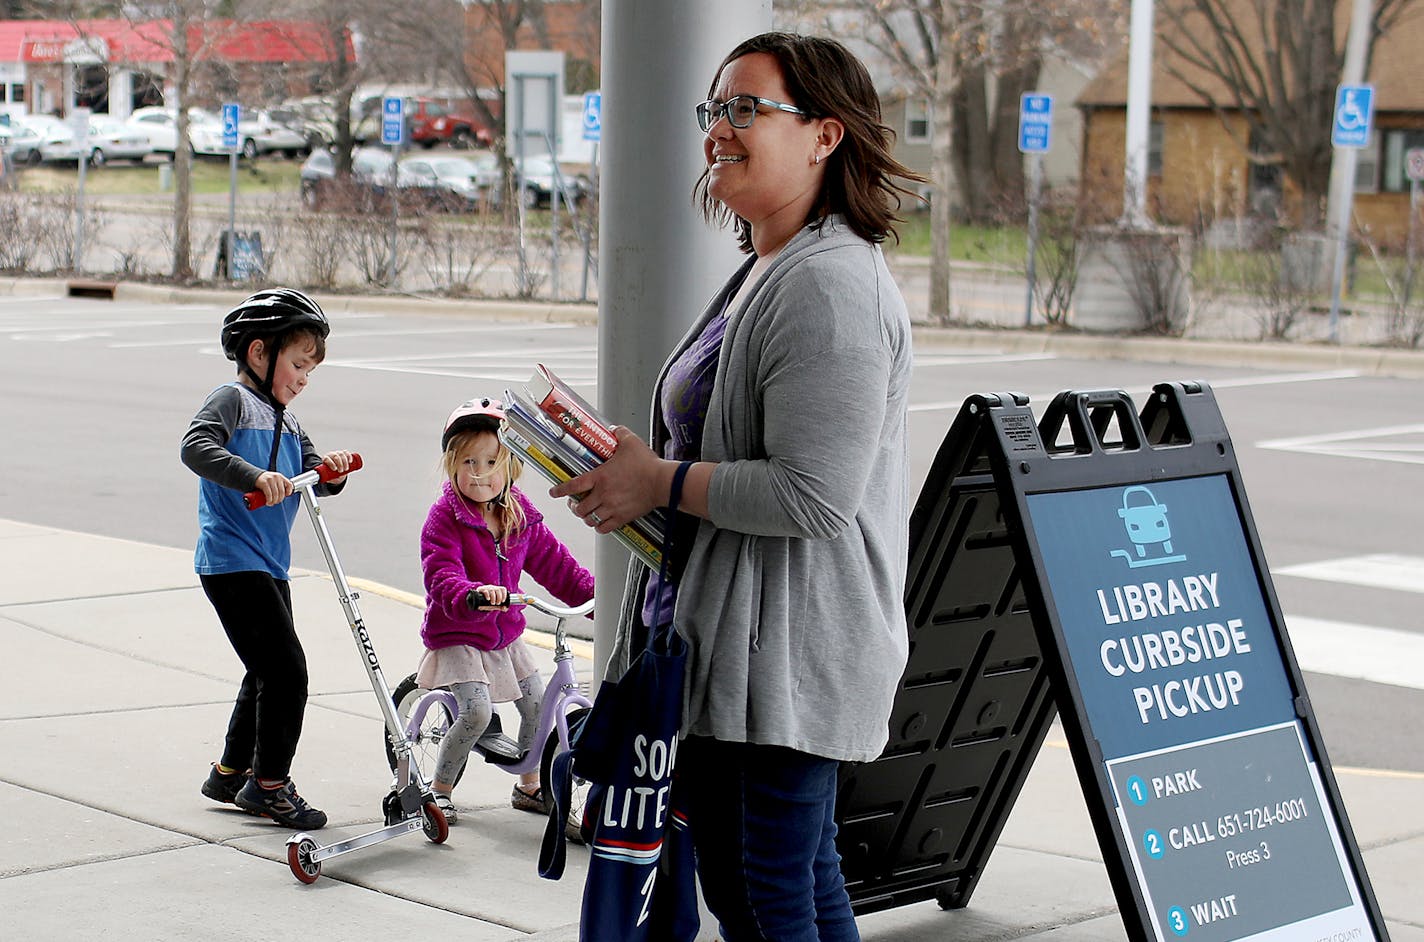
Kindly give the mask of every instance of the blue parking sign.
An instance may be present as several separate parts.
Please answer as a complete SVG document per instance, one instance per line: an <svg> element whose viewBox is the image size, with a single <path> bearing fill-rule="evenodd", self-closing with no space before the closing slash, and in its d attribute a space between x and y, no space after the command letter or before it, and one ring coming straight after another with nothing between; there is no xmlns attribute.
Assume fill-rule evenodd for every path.
<svg viewBox="0 0 1424 942"><path fill-rule="evenodd" d="M1370 85L1340 85L1337 91L1332 130L1332 145L1336 147L1363 148L1368 145L1372 120L1374 88Z"/></svg>
<svg viewBox="0 0 1424 942"><path fill-rule="evenodd" d="M221 111L222 135L222 146L226 149L235 151L239 144L239 121L240 109L238 103L223 103Z"/></svg>
<svg viewBox="0 0 1424 942"><path fill-rule="evenodd" d="M397 96L387 96L382 99L381 143L385 145L397 146L403 143L404 137L404 98Z"/></svg>
<svg viewBox="0 0 1424 942"><path fill-rule="evenodd" d="M1041 94L1023 94L1021 100L1018 148L1023 153L1045 153L1049 151L1051 142L1053 99L1051 95Z"/></svg>
<svg viewBox="0 0 1424 942"><path fill-rule="evenodd" d="M582 120L583 136L585 140L597 142L601 140L601 92L588 92L583 97L583 107Z"/></svg>

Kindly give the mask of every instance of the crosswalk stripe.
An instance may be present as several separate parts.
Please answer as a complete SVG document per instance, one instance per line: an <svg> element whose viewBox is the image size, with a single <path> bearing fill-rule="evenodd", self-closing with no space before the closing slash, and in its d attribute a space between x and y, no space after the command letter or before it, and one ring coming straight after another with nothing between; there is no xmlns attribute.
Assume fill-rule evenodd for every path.
<svg viewBox="0 0 1424 942"><path fill-rule="evenodd" d="M1273 569L1273 575L1284 575L1384 589L1424 593L1424 557L1389 554L1370 554L1300 564Z"/></svg>
<svg viewBox="0 0 1424 942"><path fill-rule="evenodd" d="M1290 615L1286 615L1287 631L1301 671L1319 673L1424 690L1424 636L1403 631Z"/></svg>

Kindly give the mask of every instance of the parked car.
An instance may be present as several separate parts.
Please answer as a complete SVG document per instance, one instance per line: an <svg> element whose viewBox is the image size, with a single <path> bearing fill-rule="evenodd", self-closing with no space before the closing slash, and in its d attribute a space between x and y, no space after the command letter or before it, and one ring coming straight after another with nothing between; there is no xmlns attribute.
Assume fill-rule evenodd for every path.
<svg viewBox="0 0 1424 942"><path fill-rule="evenodd" d="M468 106L450 106L430 98L411 96L405 98L404 113L408 130L407 144L411 146L419 145L428 149L442 143L447 143L458 149L489 146L493 139L493 134ZM370 96L353 107L352 129L353 139L361 142L380 141L382 128L382 96Z"/></svg>
<svg viewBox="0 0 1424 942"><path fill-rule="evenodd" d="M481 165L464 157L451 155L418 155L401 160L398 184L403 188L420 191L426 204L449 211L472 211L483 205L490 205L494 193L498 190L500 178L497 166Z"/></svg>
<svg viewBox="0 0 1424 942"><path fill-rule="evenodd" d="M367 147L354 149L352 153L352 176L348 182L337 181L335 155L328 149L314 150L303 163L299 173L302 204L308 209L319 210L334 206L338 208L372 208L389 188L391 169L394 159L390 152L382 148Z"/></svg>
<svg viewBox="0 0 1424 942"><path fill-rule="evenodd" d="M263 154L280 153L290 158L308 152L307 140L301 131L275 120L265 112L244 110L240 114L238 126L238 150L242 157L251 160ZM189 125L189 139L194 154L201 156L226 156L232 152L223 143L223 129L221 115Z"/></svg>
<svg viewBox="0 0 1424 942"><path fill-rule="evenodd" d="M304 137L309 153L333 145L337 142L338 135L334 118L335 112L332 102L319 96L309 96L301 98L289 99L268 111L272 118L298 130Z"/></svg>
<svg viewBox="0 0 1424 942"><path fill-rule="evenodd" d="M554 160L546 156L525 157L520 175L523 181L525 207L540 207L550 205L552 194L557 186L562 186L562 195L566 203L577 205L587 198L591 190L591 182L581 174L572 174L563 170L556 176Z"/></svg>
<svg viewBox="0 0 1424 942"><path fill-rule="evenodd" d="M41 148L42 138L36 129L20 120L13 118L9 125L0 125L0 151L7 155L12 165L38 165L42 159Z"/></svg>
<svg viewBox="0 0 1424 942"><path fill-rule="evenodd" d="M101 166L111 160L143 161L152 151L148 138L125 124L106 115L96 115L89 119L85 141L76 141L72 127L67 124L54 125L41 145L42 159L52 162L77 162L84 156L92 166Z"/></svg>
<svg viewBox="0 0 1424 942"><path fill-rule="evenodd" d="M124 123L147 138L153 153L170 158L176 153L177 129L177 111L161 106L146 106L134 110ZM190 129L199 124L220 122L217 115L197 107L188 109Z"/></svg>

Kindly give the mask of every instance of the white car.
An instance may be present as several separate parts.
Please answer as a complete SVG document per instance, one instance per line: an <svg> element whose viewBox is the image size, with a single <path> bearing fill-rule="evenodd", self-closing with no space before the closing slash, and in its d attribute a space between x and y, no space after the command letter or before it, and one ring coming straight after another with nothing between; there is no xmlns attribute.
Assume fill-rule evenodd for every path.
<svg viewBox="0 0 1424 942"><path fill-rule="evenodd" d="M153 151L147 138L107 115L97 115L89 119L86 138L83 142L76 141L71 126L63 123L51 126L41 146L42 159L51 162L76 162L85 156L92 166L101 166L110 160L142 161Z"/></svg>
<svg viewBox="0 0 1424 942"><path fill-rule="evenodd" d="M422 154L401 160L399 171L399 185L403 188L412 188L420 190L428 203L439 208L455 211L471 211L490 198L490 194L498 188L499 180L498 168L483 168L473 161L457 156L427 156Z"/></svg>
<svg viewBox="0 0 1424 942"><path fill-rule="evenodd" d="M253 159L262 154L277 152L293 158L308 151L307 139L301 131L273 119L265 112L243 111L238 126L238 151L244 158ZM227 156L231 151L223 145L223 130L220 115L212 119L190 124L189 137L194 154L207 156Z"/></svg>
<svg viewBox="0 0 1424 942"><path fill-rule="evenodd" d="M0 148L9 158L13 164L26 165L35 165L40 163L42 159L41 147L42 138L37 130L20 120L14 118L9 125L0 125Z"/></svg>
<svg viewBox="0 0 1424 942"><path fill-rule="evenodd" d="M175 110L160 106L145 106L137 109L125 120L125 124L132 130L144 135L148 140L153 153L171 158L176 152L177 130L177 119ZM190 127L200 123L218 121L215 116L203 109L189 108Z"/></svg>

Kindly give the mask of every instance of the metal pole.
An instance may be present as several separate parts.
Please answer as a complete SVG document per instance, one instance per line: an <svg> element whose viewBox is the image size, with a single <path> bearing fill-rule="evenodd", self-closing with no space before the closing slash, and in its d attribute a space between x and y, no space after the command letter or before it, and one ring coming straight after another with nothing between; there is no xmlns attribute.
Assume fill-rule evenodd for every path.
<svg viewBox="0 0 1424 942"><path fill-rule="evenodd" d="M1350 182L1344 187L1343 198L1339 204L1344 212L1344 218L1335 233L1335 246L1331 284L1331 302L1328 322L1330 343L1339 343L1339 320L1349 237L1348 219L1353 196L1353 183L1358 155L1356 148L1336 148L1335 163L1340 165L1348 175L1344 178Z"/></svg>
<svg viewBox="0 0 1424 942"><path fill-rule="evenodd" d="M1124 191L1121 224L1130 228L1147 227L1146 196L1149 162L1154 0L1131 0L1127 122L1125 140Z"/></svg>
<svg viewBox="0 0 1424 942"><path fill-rule="evenodd" d="M393 145L389 190L392 210L388 246L387 271L387 288L394 288L397 274L397 245L400 193L398 167L404 140L409 131L408 117L403 110L401 141Z"/></svg>
<svg viewBox="0 0 1424 942"><path fill-rule="evenodd" d="M235 150L230 153L230 178L229 223L225 238L226 278L230 281L235 280L234 267L234 259L236 248L235 209L237 197L238 181L238 152Z"/></svg>
<svg viewBox="0 0 1424 942"><path fill-rule="evenodd" d="M609 418L645 435L649 426L652 386L667 354L741 258L731 232L706 226L691 204L691 192L705 165L700 134L692 107L705 98L719 63L738 42L772 27L771 0L604 0L602 24L602 134L608 141L601 158L598 355L600 408ZM611 653L628 553L613 539L596 540L595 572L600 586L595 626L595 667L601 673Z"/></svg>
<svg viewBox="0 0 1424 942"><path fill-rule="evenodd" d="M1332 161L1326 231L1336 242L1331 289L1331 303L1329 317L1329 341L1336 344L1339 340L1339 317L1358 154L1355 148L1335 147ZM1373 11L1373 0L1354 0L1340 84L1360 85L1365 77L1365 62Z"/></svg>
<svg viewBox="0 0 1424 942"><path fill-rule="evenodd" d="M85 184L88 161L88 152L87 141L81 144L78 162L78 178L76 198L76 220L73 267L76 272L82 272L83 268L84 236L84 225L85 219L84 202Z"/></svg>
<svg viewBox="0 0 1424 942"><path fill-rule="evenodd" d="M1026 266L1027 270L1025 312L1025 326L1031 326L1033 321L1034 297L1036 285L1036 253L1038 242L1039 202L1040 204L1044 159L1042 154L1034 154L1030 162L1030 185L1028 214L1028 240Z"/></svg>
<svg viewBox="0 0 1424 942"><path fill-rule="evenodd" d="M1417 235L1420 197L1420 180L1411 178L1410 185L1410 201L1407 249L1406 274L1403 292L1403 304L1408 305L1412 297L1416 269L1417 247Z"/></svg>
<svg viewBox="0 0 1424 942"><path fill-rule="evenodd" d="M587 302L589 275L591 266L590 235L586 226L582 239L584 250L583 266L580 293L580 302ZM599 142L595 140L592 144L591 161L591 191L589 195L596 207L598 204L599 185L598 178L599 150ZM585 222L587 225L587 199L585 205Z"/></svg>

